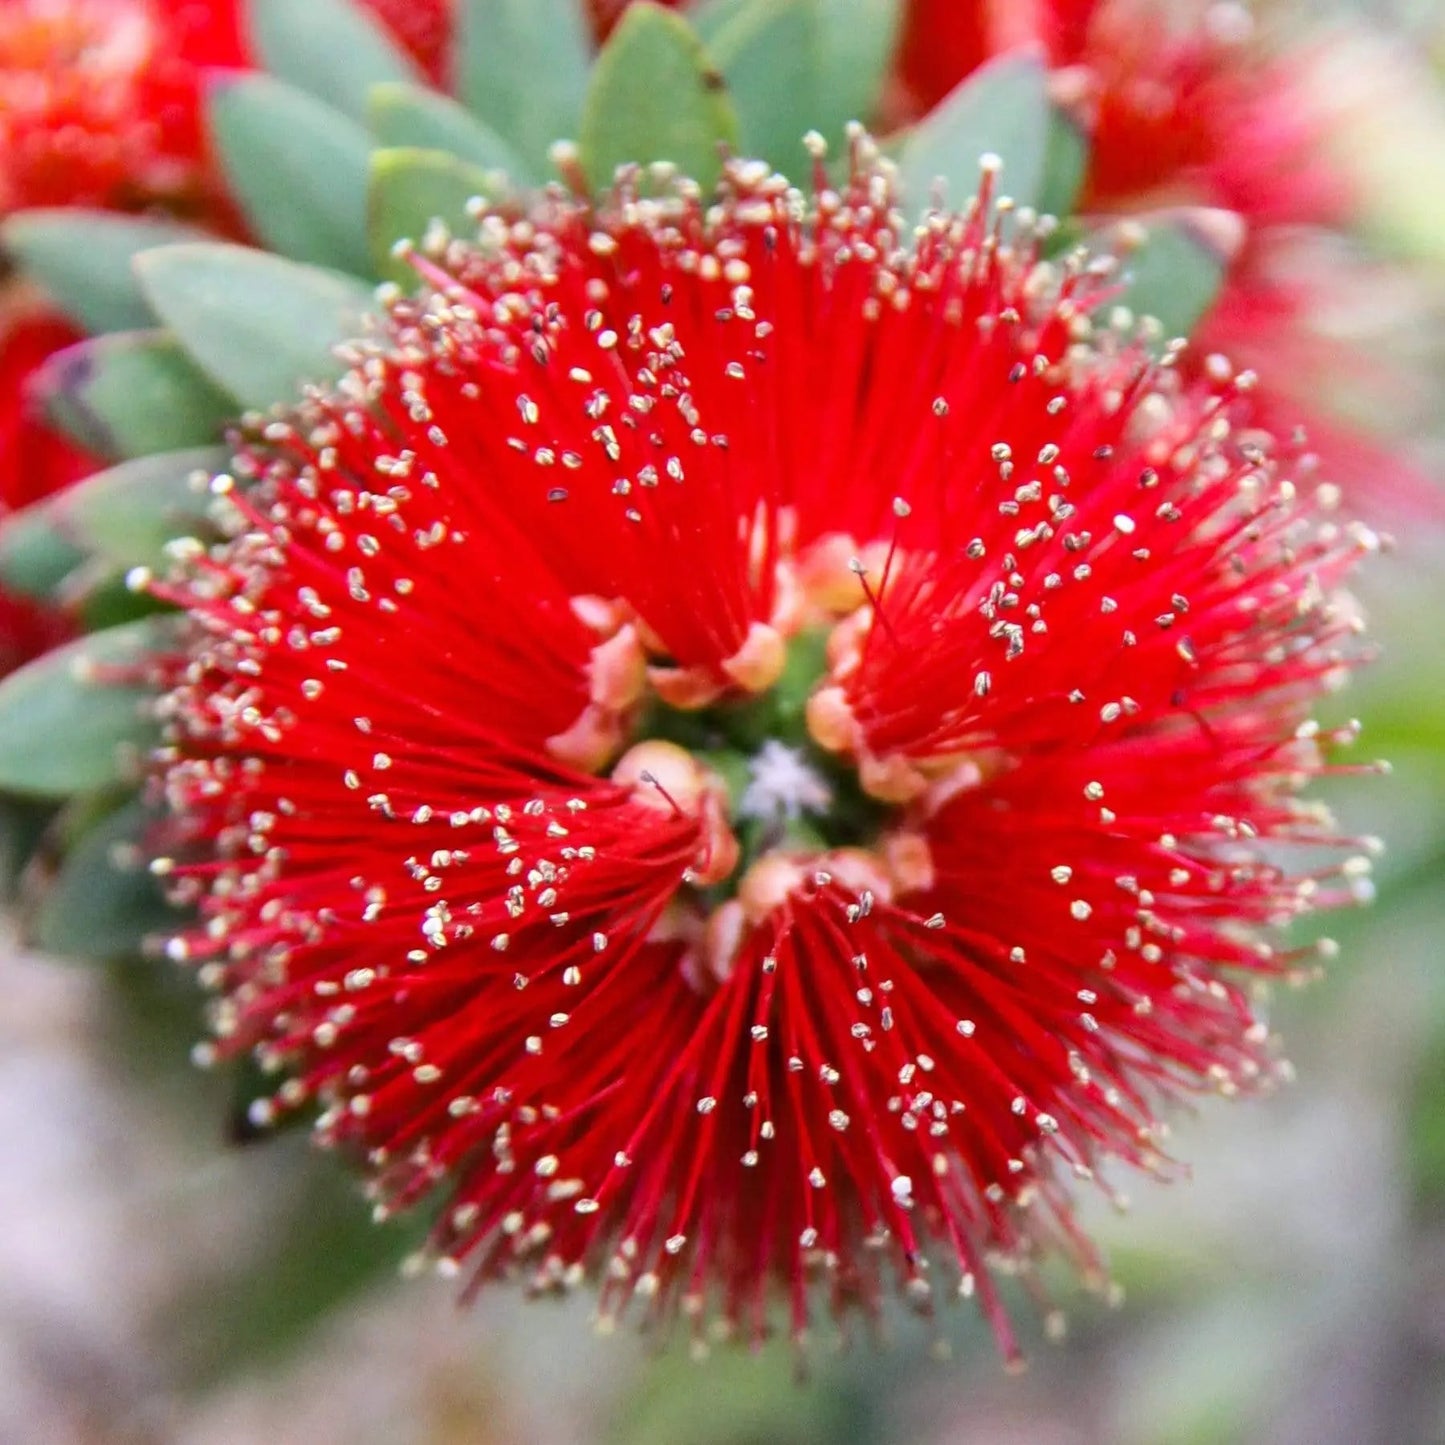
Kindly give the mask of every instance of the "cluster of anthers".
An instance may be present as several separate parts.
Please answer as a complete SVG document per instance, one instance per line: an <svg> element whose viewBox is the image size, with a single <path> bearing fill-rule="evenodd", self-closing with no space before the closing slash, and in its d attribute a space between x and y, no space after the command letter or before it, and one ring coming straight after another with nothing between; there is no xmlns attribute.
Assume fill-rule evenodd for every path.
<svg viewBox="0 0 1445 1445"><path fill-rule="evenodd" d="M155 866L199 917L168 946L218 991L216 1052L253 1049L285 1078L253 1111L261 1122L318 1100L320 1138L363 1157L381 1214L441 1196L431 1249L474 1281L520 1272L539 1290L599 1281L601 1318L681 1311L758 1338L780 1298L800 1335L820 1302L877 1313L891 1280L916 1304L975 1290L1008 1356L1018 1352L995 1279L1060 1248L1102 1286L1101 1260L1075 1223L1068 1182L1108 1162L1165 1171L1158 1101L1185 1091L1256 1089L1280 1071L1254 992L1260 979L1309 973L1314 953L1272 943L1271 930L1358 893L1368 867L1297 792L1354 729L1321 730L1309 709L1351 666L1359 618L1339 585L1373 535L1332 515L1335 499L1300 456L1250 428L1247 375L1186 382L1130 318L1106 319L1111 262L1043 254L1051 226L993 198L994 163L971 206L908 227L868 140L855 135L850 178L803 193L757 164L732 163L715 203L664 171L628 174L596 201L554 188L528 208L480 210L476 242L435 235L415 256L420 295L391 295L385 332L353 348L350 373L284 419L256 420L217 491L229 536L184 547L181 569L155 590L190 613L191 642L176 664L161 782L187 841Z"/></svg>

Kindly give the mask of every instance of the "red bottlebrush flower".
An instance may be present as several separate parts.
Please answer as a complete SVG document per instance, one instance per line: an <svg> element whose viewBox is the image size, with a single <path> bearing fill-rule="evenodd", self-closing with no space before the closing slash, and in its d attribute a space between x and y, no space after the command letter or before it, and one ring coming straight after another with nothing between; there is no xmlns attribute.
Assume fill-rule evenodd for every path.
<svg viewBox="0 0 1445 1445"><path fill-rule="evenodd" d="M1347 200L1338 171L1321 162L1318 144L1325 120L1288 65L1261 57L1249 43L1251 23L1245 8L1228 0L1194 0L1164 9L1149 0L961 0L911 0L898 56L905 115L928 110L984 61L1023 44L1039 45L1056 71L1057 87L1086 115L1091 135L1090 168L1079 207L1087 211L1128 211L1182 203L1216 205L1239 211L1253 224L1338 220Z"/></svg>
<svg viewBox="0 0 1445 1445"><path fill-rule="evenodd" d="M1348 892L1351 869L1287 860L1330 839L1328 820L1295 793L1322 765L1310 704L1347 667L1357 618L1337 587L1370 534L1329 520L1329 502L1250 421L1246 377L1193 383L1084 321L1097 300L1097 269L1039 262L1028 238L1001 245L986 194L965 217L936 217L915 245L882 180L858 159L850 186L806 199L758 166L733 163L717 206L686 197L543 198L526 218L487 214L479 248L459 243L417 266L434 289L394 304L386 336L358 348L352 374L240 448L230 540L159 591L190 610L193 638L167 699L163 788L193 851L157 863L200 918L169 945L219 991L217 1046L286 1070L259 1118L319 1101L319 1138L362 1157L383 1212L444 1195L433 1248L476 1282L519 1272L542 1291L597 1280L603 1315L710 1311L754 1338L769 1330L776 1296L800 1333L820 1305L873 1311L894 1285L919 1302L975 1290L1007 1353L1017 1349L988 1265L1062 1249L1096 1282L1102 1265L1073 1219L1068 1182L1111 1162L1163 1170L1155 1111L1178 1092L1255 1090L1278 1068L1249 985L1305 966L1268 931Z"/></svg>
<svg viewBox="0 0 1445 1445"><path fill-rule="evenodd" d="M231 228L231 219L209 159L199 106L199 85L203 68L241 63L234 4L194 0L162 5L158 0L9 0L0 11L0 214L23 207L77 205L133 210L155 205Z"/></svg>

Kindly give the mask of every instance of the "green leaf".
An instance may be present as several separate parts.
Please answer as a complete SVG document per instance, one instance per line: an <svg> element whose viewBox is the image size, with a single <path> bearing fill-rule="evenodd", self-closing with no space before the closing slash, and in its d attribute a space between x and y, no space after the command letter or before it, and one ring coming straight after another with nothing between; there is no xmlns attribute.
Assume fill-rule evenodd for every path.
<svg viewBox="0 0 1445 1445"><path fill-rule="evenodd" d="M55 878L46 886L31 920L31 932L38 946L58 956L89 960L112 960L139 955L146 937L175 927L178 916L166 902L158 883L146 866L145 832L155 824L155 815L134 801L121 807L86 832L70 849Z"/></svg>
<svg viewBox="0 0 1445 1445"><path fill-rule="evenodd" d="M163 244L197 238L203 234L195 228L166 221L75 209L37 209L13 214L0 227L0 243L43 288L59 310L84 331L95 334L144 328L155 322L131 270L131 260L140 251Z"/></svg>
<svg viewBox="0 0 1445 1445"><path fill-rule="evenodd" d="M160 616L84 636L29 663L0 682L0 789L27 796L58 797L100 789L135 775L140 756L155 743L159 731L150 705L154 690L143 680L146 662L170 643L177 620L173 616Z"/></svg>
<svg viewBox="0 0 1445 1445"><path fill-rule="evenodd" d="M1234 213L1217 209L1181 207L1136 216L1092 235L1085 243L1091 251L1116 251L1123 260L1122 280L1124 288L1113 304L1124 304L1140 316L1150 316L1159 322L1166 337L1187 337L1216 300L1231 263L1244 239L1243 224Z"/></svg>
<svg viewBox="0 0 1445 1445"><path fill-rule="evenodd" d="M516 185L527 185L534 178L515 151L496 133L454 100L423 87L406 84L385 84L374 87L369 98L368 123L378 143L387 148L406 147L447 152L484 171L501 171Z"/></svg>
<svg viewBox="0 0 1445 1445"><path fill-rule="evenodd" d="M958 86L905 137L898 163L904 201L918 214L930 208L940 181L948 209L962 209L979 188L981 156L994 153L1004 161L998 191L1022 205L1037 206L1042 198L1049 142L1051 107L1047 93L1047 69L1037 53L1015 52L991 61Z"/></svg>
<svg viewBox="0 0 1445 1445"><path fill-rule="evenodd" d="M155 311L204 370L247 407L261 409L294 399L302 382L332 380L345 370L334 349L344 341L358 337L375 304L372 289L350 276L305 265L250 248L222 243L200 243L159 248L137 258L136 270Z"/></svg>
<svg viewBox="0 0 1445 1445"><path fill-rule="evenodd" d="M724 77L737 113L741 147L748 156L761 158L793 177L802 175L806 156L801 139L815 124L820 91L822 41L819 0L749 0L717 33L706 47Z"/></svg>
<svg viewBox="0 0 1445 1445"><path fill-rule="evenodd" d="M53 355L35 375L33 384L51 422L91 453L114 459L215 442L238 407L203 374L174 339L159 330L115 333L83 342Z"/></svg>
<svg viewBox="0 0 1445 1445"><path fill-rule="evenodd" d="M817 111L813 124L833 145L848 121L869 121L876 112L881 89L897 43L902 11L901 0L819 0L821 45Z"/></svg>
<svg viewBox="0 0 1445 1445"><path fill-rule="evenodd" d="M702 0L688 8L687 19L696 36L710 49L719 34L736 19L755 5L756 0Z"/></svg>
<svg viewBox="0 0 1445 1445"><path fill-rule="evenodd" d="M609 187L618 165L669 160L708 191L721 173L721 147L737 149L738 123L723 80L697 38L680 17L646 1L631 5L599 56L584 106L580 136L582 164L594 188Z"/></svg>
<svg viewBox="0 0 1445 1445"><path fill-rule="evenodd" d="M394 243L405 238L422 245L432 221L441 221L453 236L474 237L478 228L466 209L470 199L488 194L487 175L446 152L408 148L380 150L373 157L370 202L370 229L375 267L381 274L406 286L416 286L418 277L409 264L391 255Z"/></svg>
<svg viewBox="0 0 1445 1445"><path fill-rule="evenodd" d="M1056 104L1050 104L1044 171L1036 203L1040 212L1062 220L1072 214L1086 177L1090 152L1088 136L1068 112Z"/></svg>
<svg viewBox="0 0 1445 1445"><path fill-rule="evenodd" d="M55 815L55 805L47 801L2 797L0 801L0 901L13 907L22 877L41 848Z"/></svg>
<svg viewBox="0 0 1445 1445"><path fill-rule="evenodd" d="M577 0L458 0L455 86L463 103L515 149L525 163L539 174L545 173L550 145L556 140L575 136L590 65L590 40L585 21L586 6Z"/></svg>
<svg viewBox="0 0 1445 1445"><path fill-rule="evenodd" d="M65 595L83 630L89 634L173 612L172 608L149 592L137 591L130 586L127 571L101 559L92 559L66 580Z"/></svg>
<svg viewBox="0 0 1445 1445"><path fill-rule="evenodd" d="M410 58L364 10L346 0L248 0L248 35L253 48L266 71L358 121L367 121L369 90L378 83L414 81L420 77Z"/></svg>
<svg viewBox="0 0 1445 1445"><path fill-rule="evenodd" d="M206 528L211 497L203 482L227 466L231 454L226 447L205 447L152 455L128 461L86 479L42 504L52 528L87 552L120 567L147 566L158 569L165 563L165 545L174 538L191 535ZM3 552L4 529L0 529L0 556Z"/></svg>
<svg viewBox="0 0 1445 1445"><path fill-rule="evenodd" d="M245 75L216 81L209 95L209 123L228 184L253 232L273 250L300 261L365 275L370 264L364 223L370 136L357 122L290 85L265 75Z"/></svg>
<svg viewBox="0 0 1445 1445"><path fill-rule="evenodd" d="M85 558L85 553L63 534L49 511L49 503L43 501L6 516L0 523L0 582L10 591L34 598L48 599Z"/></svg>

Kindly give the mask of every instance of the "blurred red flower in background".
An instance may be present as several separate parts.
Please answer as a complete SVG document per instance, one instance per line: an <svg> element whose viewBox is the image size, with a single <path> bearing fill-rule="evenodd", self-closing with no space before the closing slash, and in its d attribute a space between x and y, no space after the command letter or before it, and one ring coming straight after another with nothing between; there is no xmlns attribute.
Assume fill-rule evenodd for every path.
<svg viewBox="0 0 1445 1445"><path fill-rule="evenodd" d="M975 1290L1007 1354L1017 1350L990 1268L1061 1249L1097 1284L1101 1263L1074 1221L1069 1184L1111 1161L1162 1171L1156 1107L1181 1091L1260 1088L1279 1067L1248 982L1305 968L1268 930L1346 896L1327 817L1293 795L1323 764L1310 704L1348 666L1357 617L1336 588L1371 536L1336 523L1289 453L1254 427L1245 385L1226 375L1190 382L1109 332L1084 339L1096 278L996 247L987 200L907 246L883 178L864 168L800 217L784 180L735 164L724 201L542 199L529 217L485 216L483 243L417 266L436 289L398 303L360 370L242 449L232 540L161 593L190 610L194 638L176 667L164 790L192 846L157 864L202 920L170 943L218 992L218 1051L256 1050L287 1077L257 1119L320 1101L319 1137L364 1159L382 1212L446 1194L433 1242L444 1266L481 1279L520 1271L540 1291L599 1281L604 1320L624 1311L712 1313L759 1337L780 1297L793 1330L899 1287L918 1304Z"/></svg>
<svg viewBox="0 0 1445 1445"><path fill-rule="evenodd" d="M133 211L156 207L211 223L228 215L207 149L200 109L203 68L240 64L242 56L234 5L143 0L11 0L0 12L0 215L23 207L81 205Z"/></svg>
<svg viewBox="0 0 1445 1445"><path fill-rule="evenodd" d="M1133 211L1175 204L1207 204L1239 211L1253 225L1287 222L1334 222L1348 213L1347 187L1319 153L1323 119L1287 65L1264 58L1251 43L1252 24L1245 7L1223 0L1186 0L1183 4L1140 0L909 0L899 55L900 119L922 114L986 60L1022 45L1038 45L1049 61L1061 99L1077 110L1092 138L1089 170L1079 208L1091 212Z"/></svg>

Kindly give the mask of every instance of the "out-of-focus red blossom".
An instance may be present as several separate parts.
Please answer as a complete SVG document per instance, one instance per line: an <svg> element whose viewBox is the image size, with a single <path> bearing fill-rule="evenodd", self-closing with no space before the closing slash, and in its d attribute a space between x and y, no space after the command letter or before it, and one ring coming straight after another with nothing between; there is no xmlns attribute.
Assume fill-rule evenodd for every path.
<svg viewBox="0 0 1445 1445"><path fill-rule="evenodd" d="M1365 863L1343 861L1327 815L1296 794L1325 765L1311 704L1349 668L1359 618L1339 586L1372 535L1329 515L1335 498L1254 424L1244 381L1188 381L1120 336L1089 331L1097 273L1037 263L1028 238L1001 250L987 198L915 241L865 156L849 184L806 205L758 165L732 165L722 200L545 197L525 219L486 215L482 241L416 264L435 290L400 302L349 378L241 448L232 540L157 591L190 610L193 640L174 664L162 784L187 843L157 865L201 919L169 944L218 991L218 1052L256 1050L287 1077L257 1119L320 1102L319 1138L364 1160L383 1213L444 1193L433 1250L474 1282L516 1273L544 1292L596 1280L603 1314L711 1314L755 1338L782 1312L800 1333L818 1312L976 1293L1007 1355L1018 1351L991 1272L1061 1250L1101 1286L1102 1262L1074 1220L1070 1184L1112 1163L1167 1173L1156 1110L1175 1094L1258 1090L1280 1070L1251 986L1314 967L1271 935L1306 909L1347 899Z"/></svg>
<svg viewBox="0 0 1445 1445"><path fill-rule="evenodd" d="M66 641L71 637L74 629L62 613L0 587L0 677Z"/></svg>
<svg viewBox="0 0 1445 1445"><path fill-rule="evenodd" d="M1253 224L1336 221L1347 211L1347 190L1339 173L1320 157L1319 136L1325 118L1286 63L1265 58L1249 43L1251 23L1245 8L1228 0L1186 0L1174 5L1142 0L910 0L897 63L905 118L926 111L984 61L1024 44L1038 44L1054 69L1056 89L1085 118L1091 137L1090 168L1079 207L1086 211L1127 211L1180 203L1212 204L1238 211Z"/></svg>
<svg viewBox="0 0 1445 1445"><path fill-rule="evenodd" d="M242 56L234 4L192 0L9 0L0 10L0 214L24 207L77 205L136 211L155 206L213 224L232 224L209 153L200 108L200 89L206 67L239 65Z"/></svg>
<svg viewBox="0 0 1445 1445"><path fill-rule="evenodd" d="M1300 435L1333 481L1343 487L1356 510L1404 524L1442 516L1442 499L1437 480L1401 454L1389 430L1428 404L1420 375L1394 354L1385 335L1390 325L1402 325L1398 279L1327 242L1323 233L1277 226L1249 234L1219 296L1196 330L1193 362L1220 353L1237 366L1255 369L1268 380L1256 389L1253 400L1263 423L1278 436ZM1382 419L1369 429L1344 419L1346 411ZM1331 323L1363 314L1363 328Z"/></svg>

